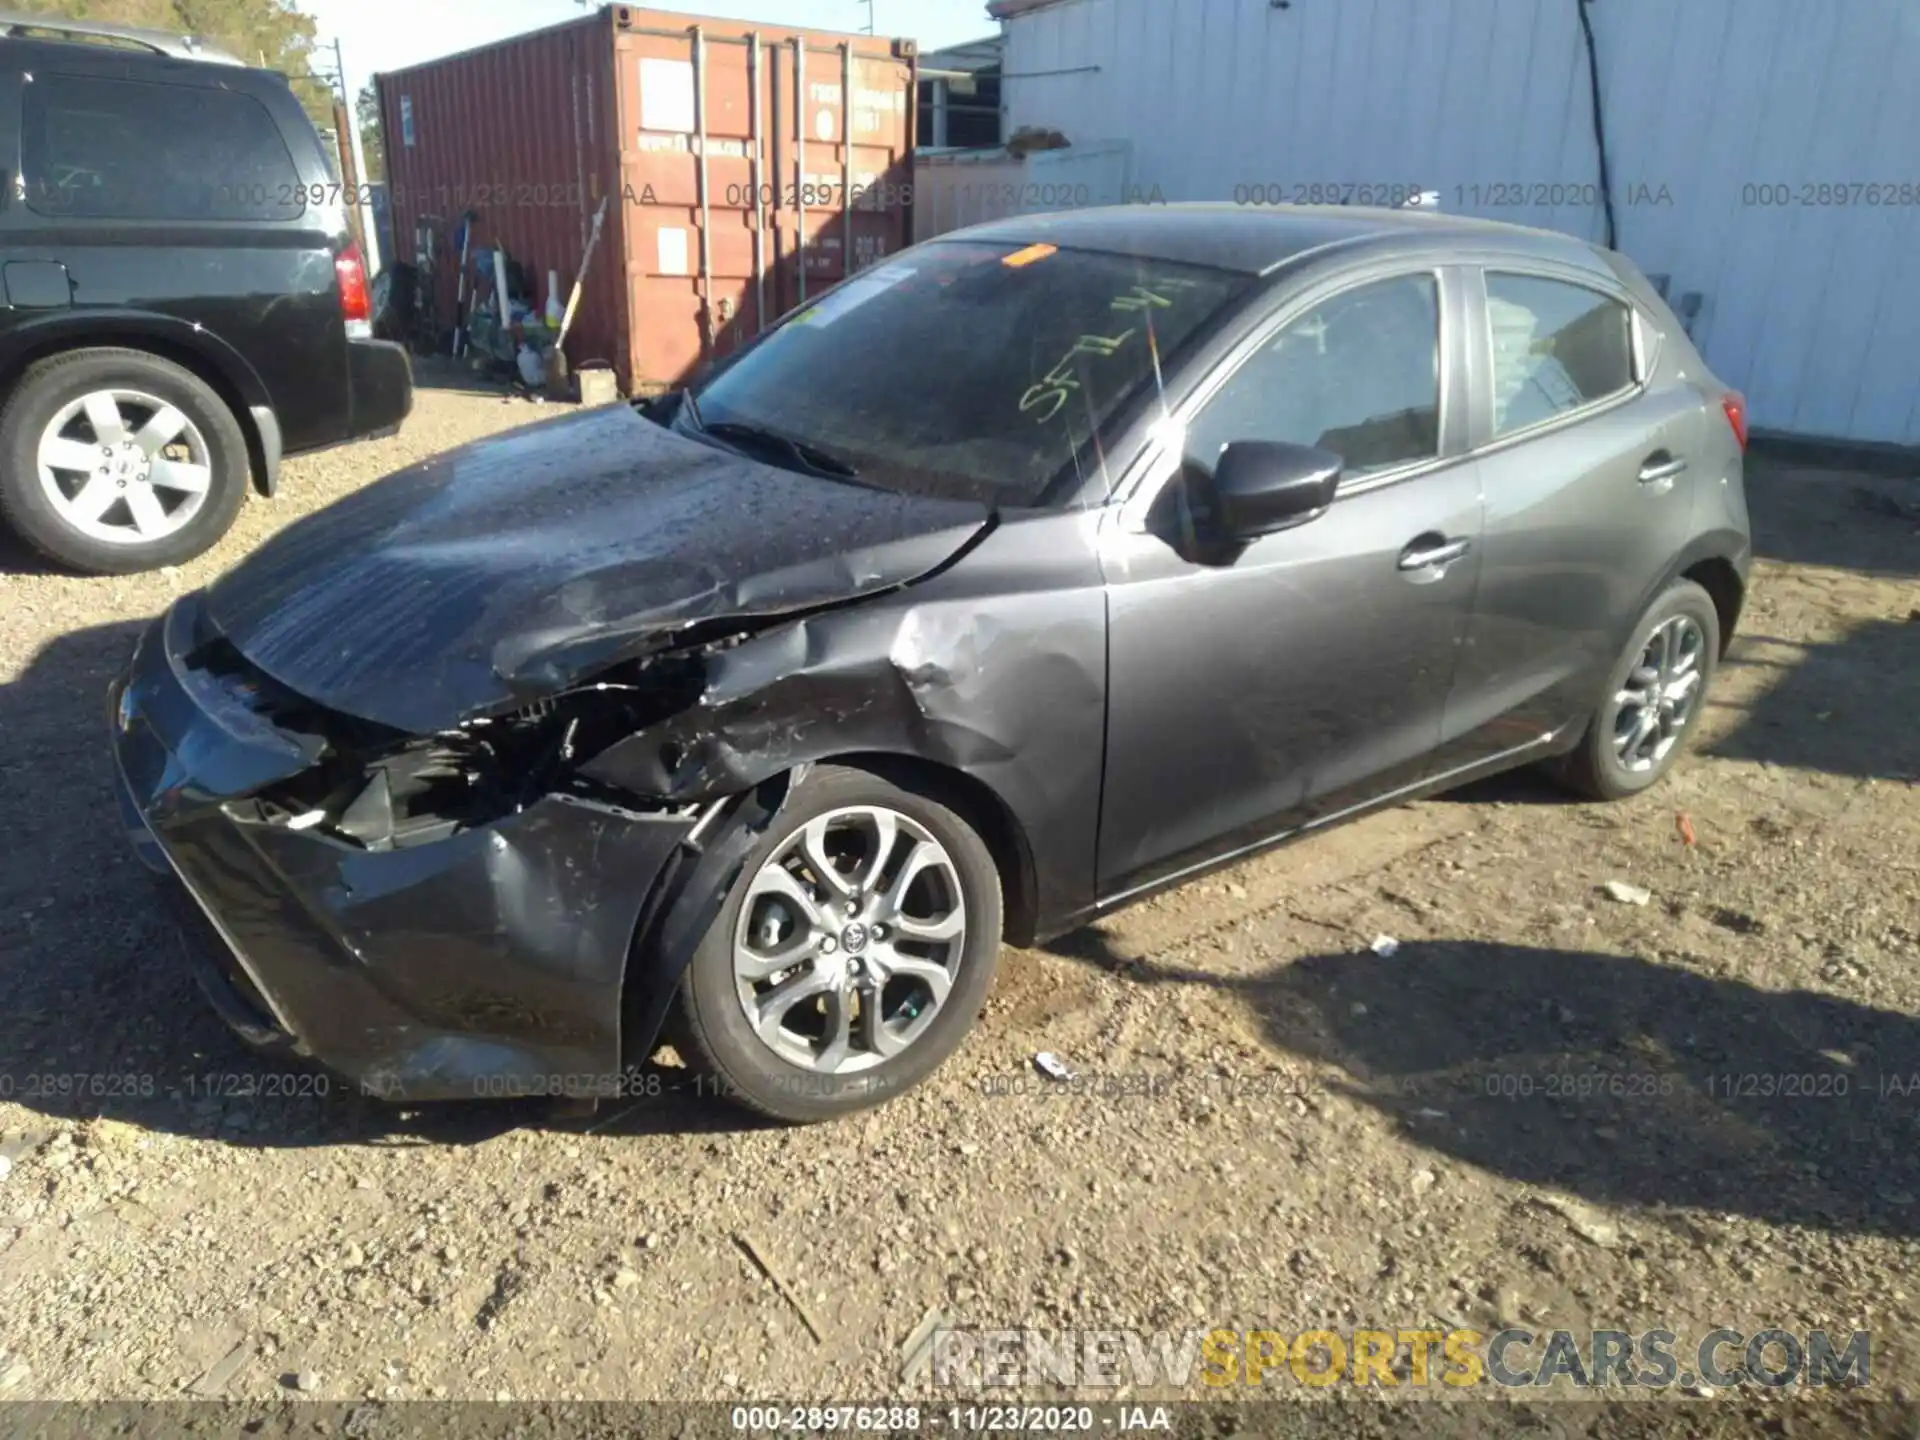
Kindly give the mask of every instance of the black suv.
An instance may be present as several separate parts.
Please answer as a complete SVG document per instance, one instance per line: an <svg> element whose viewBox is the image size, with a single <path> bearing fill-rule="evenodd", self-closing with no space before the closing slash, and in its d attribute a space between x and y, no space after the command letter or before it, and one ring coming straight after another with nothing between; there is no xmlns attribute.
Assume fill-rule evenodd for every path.
<svg viewBox="0 0 1920 1440"><path fill-rule="evenodd" d="M233 523L249 485L273 494L282 455L395 431L412 406L412 370L403 348L371 339L369 284L347 225L343 194L320 138L281 74L257 69L189 37L0 12L0 509L22 537L54 559L84 571L120 574L184 561L213 545Z"/></svg>

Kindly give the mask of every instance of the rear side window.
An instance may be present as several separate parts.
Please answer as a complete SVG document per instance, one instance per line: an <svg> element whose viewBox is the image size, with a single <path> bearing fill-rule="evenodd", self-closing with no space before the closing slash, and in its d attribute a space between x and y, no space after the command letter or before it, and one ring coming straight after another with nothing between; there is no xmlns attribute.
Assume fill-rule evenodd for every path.
<svg viewBox="0 0 1920 1440"><path fill-rule="evenodd" d="M305 210L298 173L276 125L265 107L249 96L220 89L53 74L36 76L23 90L22 176L30 207L46 215L107 219L283 221L298 218Z"/></svg>
<svg viewBox="0 0 1920 1440"><path fill-rule="evenodd" d="M1488 272L1485 278L1492 343L1495 435L1504 434L1546 421L1555 416L1627 389L1634 383L1630 309L1616 299L1579 285L1535 276Z"/></svg>

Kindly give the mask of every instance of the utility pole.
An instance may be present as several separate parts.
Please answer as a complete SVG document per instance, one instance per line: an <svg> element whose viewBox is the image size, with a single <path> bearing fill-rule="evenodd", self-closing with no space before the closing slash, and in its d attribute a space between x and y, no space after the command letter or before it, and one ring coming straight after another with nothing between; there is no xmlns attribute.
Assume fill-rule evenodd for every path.
<svg viewBox="0 0 1920 1440"><path fill-rule="evenodd" d="M874 12L875 0L858 0L858 3L865 3L867 11L867 21L861 33L870 34L876 33L875 26L875 16Z"/></svg>
<svg viewBox="0 0 1920 1440"><path fill-rule="evenodd" d="M357 110L357 97L349 85L338 37L333 42L336 61L336 73L348 123L350 147L360 191L354 199L359 209L366 253L362 257L369 280L380 272L379 241L368 181L360 125Z"/></svg>

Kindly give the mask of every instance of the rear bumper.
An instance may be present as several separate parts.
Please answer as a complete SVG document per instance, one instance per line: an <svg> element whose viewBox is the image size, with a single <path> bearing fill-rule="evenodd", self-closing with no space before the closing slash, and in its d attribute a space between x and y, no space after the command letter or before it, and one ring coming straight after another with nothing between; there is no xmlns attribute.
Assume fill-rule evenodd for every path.
<svg viewBox="0 0 1920 1440"><path fill-rule="evenodd" d="M647 897L693 825L685 816L642 814L571 797L549 796L516 815L414 847L377 852L263 819L248 797L312 764L315 741L276 729L249 708L234 686L189 666L198 599L189 595L144 633L127 672L109 687L110 721L122 818L140 858L169 877L207 923L184 928L202 990L234 1030L255 1046L307 1055L382 1097L420 1100L547 1094L606 1097L621 1093L621 1002L629 955Z"/></svg>
<svg viewBox="0 0 1920 1440"><path fill-rule="evenodd" d="M402 346L387 341L355 339L348 341L351 426L353 438L370 438L396 432L413 407L413 380L409 355Z"/></svg>

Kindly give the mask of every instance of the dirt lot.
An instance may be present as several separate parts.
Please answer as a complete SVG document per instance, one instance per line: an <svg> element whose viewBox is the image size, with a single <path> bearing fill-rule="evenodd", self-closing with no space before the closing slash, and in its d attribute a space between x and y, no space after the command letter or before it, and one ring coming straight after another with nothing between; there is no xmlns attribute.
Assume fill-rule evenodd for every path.
<svg viewBox="0 0 1920 1440"><path fill-rule="evenodd" d="M427 390L401 438L290 463L280 499L253 503L219 550L176 573L111 580L52 575L0 540L0 1381L8 1398L275 1398L876 1398L901 1394L899 1346L932 1306L960 1325L1056 1327L1400 1327L1871 1330L1876 1394L1920 1385L1920 483L1755 465L1749 487L1763 564L1697 753L1667 785L1630 806L1583 806L1521 777L1384 814L1146 903L1043 951L1010 953L985 1020L954 1062L917 1094L854 1122L803 1132L758 1126L662 1077L662 1097L588 1122L517 1105L401 1113L350 1095L248 1098L229 1077L268 1073L210 1015L121 832L108 787L101 693L141 621L297 515L414 458L545 413L498 397ZM59 1076L134 1076L151 1095L61 1097ZM1029 1064L1040 1049L1060 1054L1091 1084L1049 1086ZM820 1338L740 1247L743 1232L806 1309ZM1651 891L1644 906L1608 898L1609 879Z"/></svg>

